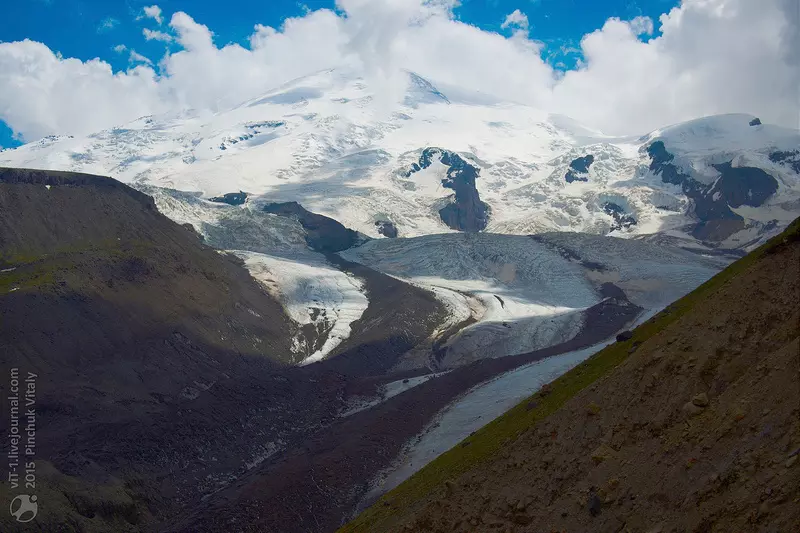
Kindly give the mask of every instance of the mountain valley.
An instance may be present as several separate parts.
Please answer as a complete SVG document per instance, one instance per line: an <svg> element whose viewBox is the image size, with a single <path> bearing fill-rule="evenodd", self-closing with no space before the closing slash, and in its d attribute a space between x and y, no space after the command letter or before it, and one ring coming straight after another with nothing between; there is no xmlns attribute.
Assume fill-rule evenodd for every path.
<svg viewBox="0 0 800 533"><path fill-rule="evenodd" d="M657 341L629 340L662 318L673 305L734 263L780 236L800 213L800 131L762 123L750 114L707 117L630 137L609 137L563 117L511 102L485 102L465 91L451 94L410 71L405 96L386 110L374 105L379 96L362 77L344 68L321 71L214 114L189 110L147 117L90 135L51 137L0 153L0 296L3 363L40 375L38 402L41 497L54 504L43 506L37 521L42 531L233 531L328 532L343 526L366 508L364 531L435 531L474 527L450 518L474 495L460 478L441 506L431 495L446 481L438 478L408 508L382 522L398 492L426 477L447 449L466 449L473 434L507 409L537 400L555 379L591 365L596 353L624 347L632 365ZM779 254L787 269L796 263L796 242ZM515 510L495 522L520 530ZM3 531L25 531L16 523L0 521ZM564 527L587 527L570 513ZM562 414L553 423L563 433L569 425ZM679 431L664 421L663 432ZM797 287L782 278L786 292Z"/></svg>

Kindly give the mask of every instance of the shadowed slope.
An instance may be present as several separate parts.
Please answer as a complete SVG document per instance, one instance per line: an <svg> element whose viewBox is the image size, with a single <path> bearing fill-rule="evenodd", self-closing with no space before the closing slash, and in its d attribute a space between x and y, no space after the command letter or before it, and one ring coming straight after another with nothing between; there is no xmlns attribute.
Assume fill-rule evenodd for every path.
<svg viewBox="0 0 800 533"><path fill-rule="evenodd" d="M198 417L207 431L207 446L215 448L216 431L230 423L242 407L225 391L227 382L269 375L288 361L291 324L280 305L253 280L237 259L204 246L196 234L159 214L151 198L109 178L47 171L0 169L0 362L5 376L14 368L36 374L37 458L48 477L40 473L39 495L44 498L50 485L56 495L37 519L38 523L72 524L78 531L82 520L107 506L107 517L93 521L100 529L124 531L174 503L169 499L147 505L134 502L144 494L161 499L154 487L124 487L121 480L146 472L151 485L164 470L159 458L185 459L198 453L185 445L193 414L175 415L182 407L204 393L228 398ZM2 380L0 391L6 397L10 382ZM177 500L174 487L166 491Z"/></svg>

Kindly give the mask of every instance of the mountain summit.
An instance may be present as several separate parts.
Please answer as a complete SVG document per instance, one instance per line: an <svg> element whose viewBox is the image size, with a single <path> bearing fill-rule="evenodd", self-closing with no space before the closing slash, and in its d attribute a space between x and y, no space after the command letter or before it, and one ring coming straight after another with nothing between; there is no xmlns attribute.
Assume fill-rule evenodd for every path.
<svg viewBox="0 0 800 533"><path fill-rule="evenodd" d="M298 201L309 211L333 218L350 228L372 237L384 236L380 229L390 223L394 234L407 237L454 231L487 231L512 234L573 231L629 237L657 233L728 248L751 248L785 227L800 207L800 132L763 123L748 115L728 115L703 118L634 137L609 137L561 116L513 103L474 103L480 99L440 90L435 83L411 72L405 72L404 91L388 109L385 90L347 69L331 69L295 80L235 107L212 115L192 111L140 118L131 123L83 137L48 138L0 154L0 164L110 174L125 182L199 192L207 198L244 190L255 204ZM452 177L467 167L473 175L464 182ZM436 154L422 167L419 160L434 150Z"/></svg>

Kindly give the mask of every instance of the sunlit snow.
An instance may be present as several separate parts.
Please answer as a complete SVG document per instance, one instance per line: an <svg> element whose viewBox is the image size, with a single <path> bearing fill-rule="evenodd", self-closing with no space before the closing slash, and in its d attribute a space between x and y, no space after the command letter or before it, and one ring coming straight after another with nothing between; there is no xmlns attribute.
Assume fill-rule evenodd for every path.
<svg viewBox="0 0 800 533"><path fill-rule="evenodd" d="M627 137L611 137L584 127L568 118L514 103L485 103L457 92L449 96L428 81L409 73L409 92L391 109L373 105L376 95L365 81L346 68L319 72L265 92L263 96L215 114L187 110L147 117L84 137L55 136L0 153L0 165L80 171L110 175L125 182L200 192L206 197L242 190L266 201L298 201L307 209L333 218L366 235L379 237L375 224L378 219L393 221L402 237L451 232L438 216L439 204L453 192L441 186L442 169L434 166L407 178L402 175L423 148L436 146L462 154L481 169L476 188L491 210L488 232L519 234L566 231L607 234L613 220L601 207L609 199L625 207L639 224L614 234L625 237L679 228L693 221L685 197L678 186L666 184L648 170L650 160L643 148L660 139L675 156L675 163L702 183L716 175L710 165L725 161L764 168L782 184L770 204L781 222L795 211L800 197L800 177L789 168L769 161L771 150L796 150L800 143L799 131L769 125L749 126L750 115L728 115L709 117ZM585 182L567 183L564 177L571 160L588 155L595 156Z"/></svg>

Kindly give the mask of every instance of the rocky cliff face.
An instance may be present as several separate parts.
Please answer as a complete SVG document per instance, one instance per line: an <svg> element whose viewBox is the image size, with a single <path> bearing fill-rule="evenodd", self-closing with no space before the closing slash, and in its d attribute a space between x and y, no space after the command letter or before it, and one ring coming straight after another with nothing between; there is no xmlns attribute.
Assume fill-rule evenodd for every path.
<svg viewBox="0 0 800 533"><path fill-rule="evenodd" d="M744 218L730 209L743 206L760 207L778 190L778 181L762 169L750 167L733 167L731 161L724 163L712 165L721 175L711 184L705 184L696 180L679 168L674 162L674 155L667 151L662 141L656 141L649 146L647 151L651 158L650 170L661 177L663 182L680 186L684 194L693 201L694 213L699 221L692 233L698 239L720 241L745 227Z"/></svg>
<svg viewBox="0 0 800 533"><path fill-rule="evenodd" d="M612 217L614 221L611 226L611 231L626 229L636 225L637 221L634 216L627 214L623 208L617 204L612 202L605 202L602 207L604 211Z"/></svg>
<svg viewBox="0 0 800 533"><path fill-rule="evenodd" d="M588 182L588 175L589 169L594 160L594 156L590 154L583 157L577 158L572 161L565 176L565 180L569 183L577 181Z"/></svg>
<svg viewBox="0 0 800 533"><path fill-rule="evenodd" d="M789 151L777 151L770 154L769 157L770 161L791 168L796 173L800 174L800 150L791 150Z"/></svg>
<svg viewBox="0 0 800 533"><path fill-rule="evenodd" d="M442 220L449 228L466 232L474 232L481 231L486 228L489 218L489 208L487 204L481 201L476 185L476 180L479 176L480 169L468 162L458 154L438 148L425 148L422 153L417 163L413 163L411 169L406 173L407 177L419 170L429 168L436 159L448 167L446 177L442 181L442 186L456 191L454 197L446 206L438 211Z"/></svg>

